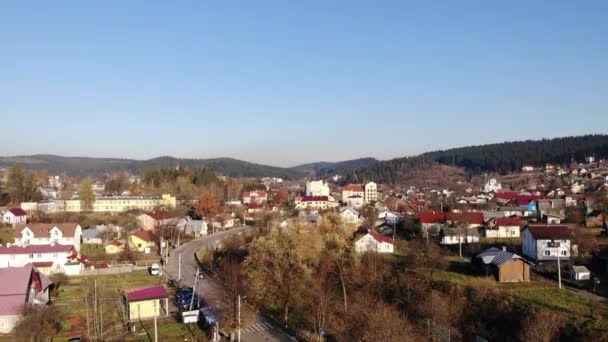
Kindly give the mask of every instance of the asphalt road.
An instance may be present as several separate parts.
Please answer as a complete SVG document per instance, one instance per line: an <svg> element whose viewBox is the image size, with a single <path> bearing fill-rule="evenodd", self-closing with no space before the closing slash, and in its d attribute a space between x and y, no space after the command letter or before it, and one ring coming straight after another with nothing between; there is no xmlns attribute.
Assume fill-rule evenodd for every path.
<svg viewBox="0 0 608 342"><path fill-rule="evenodd" d="M180 246L172 251L170 256L166 261L164 268L164 273L167 277L177 280L179 271L179 254L181 254L181 283L186 286L194 286L196 269L199 268L194 256L197 251L202 247L213 247L223 239L249 228L247 227L242 227L220 232L194 240ZM273 341L280 342L295 341L295 339L287 334L279 328L275 326L261 315L257 315L254 323L248 326L243 327L241 335L241 341L246 342L266 342ZM198 290L202 299L209 305L222 306L221 300L224 296L225 291L221 283L214 278L207 277L198 281Z"/></svg>

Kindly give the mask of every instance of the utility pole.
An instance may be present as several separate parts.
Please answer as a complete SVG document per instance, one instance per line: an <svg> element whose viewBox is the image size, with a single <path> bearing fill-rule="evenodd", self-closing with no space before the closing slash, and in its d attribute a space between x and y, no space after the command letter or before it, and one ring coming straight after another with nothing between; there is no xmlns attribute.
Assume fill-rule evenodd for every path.
<svg viewBox="0 0 608 342"><path fill-rule="evenodd" d="M560 290L562 288L561 275L560 254L559 249L559 242L558 244L558 251L557 255L558 263L558 284Z"/></svg>
<svg viewBox="0 0 608 342"><path fill-rule="evenodd" d="M97 340L98 336L97 331L98 333L97 308L98 304L97 299L97 280L94 280L94 326L95 340Z"/></svg>
<svg viewBox="0 0 608 342"><path fill-rule="evenodd" d="M181 282L181 267L182 263L181 261L182 257L182 253L179 253L178 256L178 282L182 283Z"/></svg>
<svg viewBox="0 0 608 342"><path fill-rule="evenodd" d="M459 257L462 258L462 229L460 223L459 225L459 232L458 230L459 235L458 240L459 238Z"/></svg>
<svg viewBox="0 0 608 342"><path fill-rule="evenodd" d="M157 325L157 302L156 300L152 301L154 302L154 341L157 342L158 342Z"/></svg>
<svg viewBox="0 0 608 342"><path fill-rule="evenodd" d="M241 297L242 296L238 295L237 308L237 312L238 312L237 316L238 318L237 337L237 342L240 342L241 340Z"/></svg>

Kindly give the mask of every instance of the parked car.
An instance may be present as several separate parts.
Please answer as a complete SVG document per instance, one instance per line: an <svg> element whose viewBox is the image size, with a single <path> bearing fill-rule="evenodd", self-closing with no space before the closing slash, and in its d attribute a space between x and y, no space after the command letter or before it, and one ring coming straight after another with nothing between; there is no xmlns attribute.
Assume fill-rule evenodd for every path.
<svg viewBox="0 0 608 342"><path fill-rule="evenodd" d="M150 266L150 270L149 270L151 275L159 276L162 275L162 271L159 265L155 263Z"/></svg>

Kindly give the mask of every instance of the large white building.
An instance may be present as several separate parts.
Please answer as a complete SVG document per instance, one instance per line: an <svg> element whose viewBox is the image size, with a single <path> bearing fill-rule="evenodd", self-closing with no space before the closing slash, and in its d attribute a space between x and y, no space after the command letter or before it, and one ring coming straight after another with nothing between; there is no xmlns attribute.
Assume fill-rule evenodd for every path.
<svg viewBox="0 0 608 342"><path fill-rule="evenodd" d="M317 180L319 181L308 181L306 184L306 196L328 196L330 195L330 191L329 186L326 181L321 180Z"/></svg>
<svg viewBox="0 0 608 342"><path fill-rule="evenodd" d="M499 192L497 191L502 190L502 186L495 178L491 178L484 186L484 187L483 191L486 193L495 192Z"/></svg>
<svg viewBox="0 0 608 342"><path fill-rule="evenodd" d="M50 244L44 245L34 245L20 246L12 244L7 244L7 246L0 246L0 268L17 267L21 267L31 263L39 269L43 274L59 273L78 274L79 272L72 272L73 257L77 254L73 246L69 245ZM80 271L81 265L77 261L76 265Z"/></svg>
<svg viewBox="0 0 608 342"><path fill-rule="evenodd" d="M62 223L58 224L38 223L33 224L20 224L15 227L15 235L14 240L16 245L20 246L39 245L56 245L73 246L78 254L80 251L80 246L82 233L82 229L80 225L76 223Z"/></svg>
<svg viewBox="0 0 608 342"><path fill-rule="evenodd" d="M369 182L365 184L349 184L342 189L342 201L350 205L355 206L353 203L358 202L360 197L362 202L367 203L375 202L378 198L377 189L377 184L373 182Z"/></svg>
<svg viewBox="0 0 608 342"><path fill-rule="evenodd" d="M177 204L177 199L169 194L164 194L160 197L123 196L101 197L97 197L94 202L92 211L97 212L122 212L133 209L146 210L150 211L160 207L175 208ZM35 204L31 202L22 203L22 209L27 210L37 210L48 213L57 212L82 212L80 199L70 199L68 200L57 200L41 202Z"/></svg>

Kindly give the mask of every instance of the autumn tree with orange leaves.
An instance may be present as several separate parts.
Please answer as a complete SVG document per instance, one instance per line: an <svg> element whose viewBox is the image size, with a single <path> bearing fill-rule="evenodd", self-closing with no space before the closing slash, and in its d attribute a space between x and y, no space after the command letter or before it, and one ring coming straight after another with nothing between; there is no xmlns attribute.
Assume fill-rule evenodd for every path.
<svg viewBox="0 0 608 342"><path fill-rule="evenodd" d="M208 217L216 215L219 211L220 207L219 203L210 191L204 191L200 194L196 208L196 213L203 217Z"/></svg>

